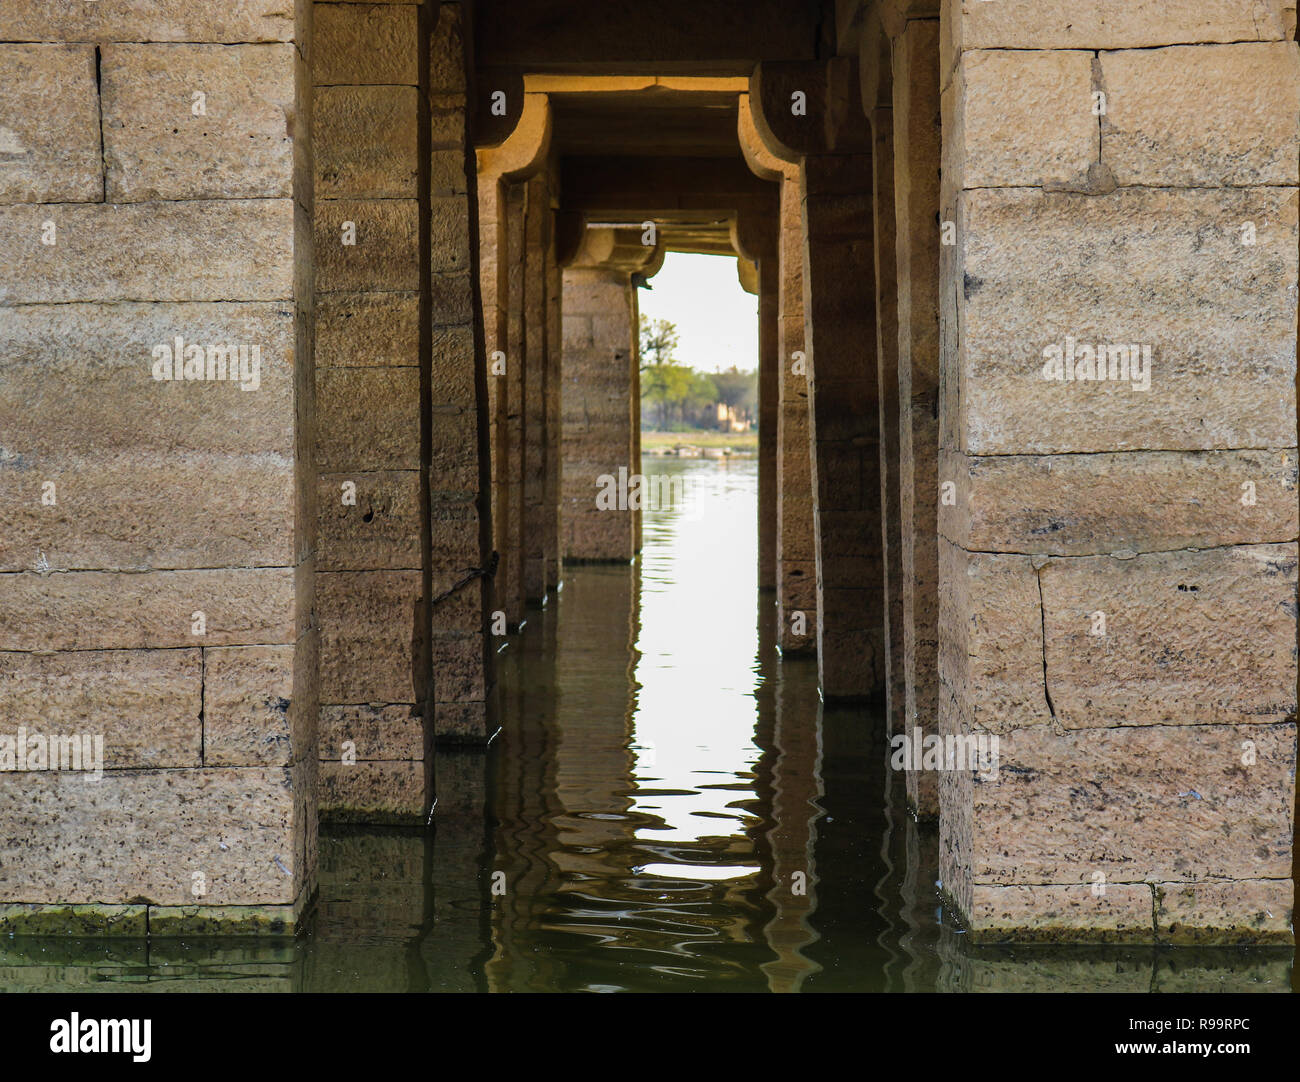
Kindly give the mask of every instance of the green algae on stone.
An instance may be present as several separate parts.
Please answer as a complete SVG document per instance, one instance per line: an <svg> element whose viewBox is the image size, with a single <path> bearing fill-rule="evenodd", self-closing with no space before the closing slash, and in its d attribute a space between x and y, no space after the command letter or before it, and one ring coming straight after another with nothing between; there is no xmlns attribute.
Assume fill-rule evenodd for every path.
<svg viewBox="0 0 1300 1082"><path fill-rule="evenodd" d="M50 936L65 937L106 935L144 937L147 933L146 905L56 904L0 903L0 933L15 936Z"/></svg>

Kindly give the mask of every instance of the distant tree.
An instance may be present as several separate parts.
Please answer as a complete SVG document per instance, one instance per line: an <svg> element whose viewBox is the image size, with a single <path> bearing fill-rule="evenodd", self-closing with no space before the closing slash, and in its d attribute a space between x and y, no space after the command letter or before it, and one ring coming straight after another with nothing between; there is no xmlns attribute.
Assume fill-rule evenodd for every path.
<svg viewBox="0 0 1300 1082"><path fill-rule="evenodd" d="M676 362L675 352L679 344L679 333L675 324L667 320L650 320L642 313L639 320L640 366L643 372L649 367Z"/></svg>
<svg viewBox="0 0 1300 1082"><path fill-rule="evenodd" d="M747 409L757 398L757 373L752 371L742 371L733 365L729 370L712 374L711 378L716 390L717 400L733 410Z"/></svg>
<svg viewBox="0 0 1300 1082"><path fill-rule="evenodd" d="M690 422L693 427L712 427L714 420L712 408L716 401L716 391L712 381L707 374L691 370L690 382L684 393L679 409L683 423L687 423L687 412L691 413ZM709 415L700 417L707 410Z"/></svg>
<svg viewBox="0 0 1300 1082"><path fill-rule="evenodd" d="M679 340L679 334L675 324L667 320L650 320L642 313L639 320L639 345L642 398L657 407L659 431L668 430L670 410L676 407L680 415L681 406L687 395L693 373L690 367L677 363L675 355Z"/></svg>
<svg viewBox="0 0 1300 1082"><path fill-rule="evenodd" d="M675 409L680 418L683 413L683 407L691 396L697 374L689 366L666 362L643 369L641 396L655 404L658 410L658 427L660 431L668 430L670 413Z"/></svg>

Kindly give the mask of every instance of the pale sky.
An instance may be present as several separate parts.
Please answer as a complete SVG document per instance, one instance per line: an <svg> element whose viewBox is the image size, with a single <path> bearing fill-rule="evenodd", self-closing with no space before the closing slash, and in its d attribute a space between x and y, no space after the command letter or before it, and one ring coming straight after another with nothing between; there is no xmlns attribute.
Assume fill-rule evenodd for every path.
<svg viewBox="0 0 1300 1082"><path fill-rule="evenodd" d="M686 254L669 252L661 270L650 280L651 290L638 290L639 310L649 319L666 319L676 324L679 332L678 361L702 371L720 371L734 365L742 370L756 370L758 356L757 297L747 293L739 286L735 257Z"/></svg>

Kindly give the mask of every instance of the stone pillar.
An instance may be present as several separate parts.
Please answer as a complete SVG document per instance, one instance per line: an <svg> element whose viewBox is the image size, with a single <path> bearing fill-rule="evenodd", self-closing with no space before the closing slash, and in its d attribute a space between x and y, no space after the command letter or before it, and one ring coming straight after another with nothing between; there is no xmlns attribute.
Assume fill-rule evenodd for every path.
<svg viewBox="0 0 1300 1082"><path fill-rule="evenodd" d="M0 299L0 337L5 345L0 444L0 782L0 932L115 934L291 933L316 882L317 632L312 616L316 478L313 464L311 89L306 70L310 7L254 2L232 11L204 5L6 5L5 36L26 43L0 45L0 93L10 159L0 168L0 241L7 263Z"/></svg>
<svg viewBox="0 0 1300 1082"><path fill-rule="evenodd" d="M885 687L884 568L881 551L880 411L877 387L874 232L872 205L872 138L862 109L856 60L838 57L828 62L760 64L751 79L750 100L755 126L768 150L784 160L798 163L803 226L805 350L809 381L818 610L818 657L822 694L827 699L866 699L883 697Z"/></svg>
<svg viewBox="0 0 1300 1082"><path fill-rule="evenodd" d="M998 768L976 782L968 769L941 773L941 881L978 939L1291 942L1296 685L1296 504L1297 50L1281 12L1243 3L1214 9L1178 0L1112 20L1097 6L1059 17L1051 6L1007 20L996 5L948 3L943 14L944 218L956 243L943 249L940 504L940 719L945 735L999 737Z"/></svg>
<svg viewBox="0 0 1300 1082"><path fill-rule="evenodd" d="M555 199L557 183L554 161L549 169L551 212L546 219L545 272L546 280L546 340L545 345L546 387L545 400L547 443L547 466L545 487L546 583L548 592L558 589L563 575L563 557L560 512L562 476L561 435L561 369L563 334L562 327L562 274L559 263L559 238Z"/></svg>
<svg viewBox="0 0 1300 1082"><path fill-rule="evenodd" d="M898 392L901 418L899 448L903 646L906 730L914 743L917 728L936 734L938 711L938 466L939 298L939 180L940 172L939 23L937 19L907 21L894 40L893 61L895 180L898 319ZM926 820L939 817L936 772L908 768L907 797L915 813Z"/></svg>
<svg viewBox="0 0 1300 1082"><path fill-rule="evenodd" d="M497 530L500 561L495 594L498 604L504 610L510 630L518 630L524 622L525 593L524 588L524 464L529 416L525 400L525 375L528 363L525 347L525 235L526 181L514 181L504 184L505 246L500 257L506 266L506 292L504 297L506 314L505 373L501 380L503 385L505 434L502 445L500 482L504 490L504 517Z"/></svg>
<svg viewBox="0 0 1300 1082"><path fill-rule="evenodd" d="M803 268L802 215L797 177L782 178L780 199L781 255L781 276L778 288L780 363L777 446L778 471L777 526L777 591L778 645L784 655L815 654L819 637L814 509L812 482L809 394L803 312Z"/></svg>
<svg viewBox="0 0 1300 1082"><path fill-rule="evenodd" d="M563 472L562 507L565 559L588 562L619 562L633 559L640 546L638 522L630 491L630 478L639 472L639 378L637 343L638 327L635 289L630 280L633 271L652 276L663 259L659 248L642 245L640 229L587 229L579 252L563 272L562 452Z"/></svg>
<svg viewBox="0 0 1300 1082"><path fill-rule="evenodd" d="M435 738L440 742L484 742L496 727L490 710L495 678L489 626L491 531L487 365L480 293L479 232L473 184L475 159L467 128L467 54L464 4L444 3L429 10L428 91L431 131L428 206L422 231L427 273L427 321L431 355L427 371L428 451L425 465L431 521L426 587L431 600L429 639Z"/></svg>
<svg viewBox="0 0 1300 1082"><path fill-rule="evenodd" d="M807 367L804 350L802 217L796 167L767 150L755 126L748 94L740 95L738 135L747 163L756 175L779 183L777 315L778 362L775 473L775 529L774 564L777 611L777 644L783 655L810 654L816 652L817 630L816 572L810 454Z"/></svg>
<svg viewBox="0 0 1300 1082"><path fill-rule="evenodd" d="M547 365L546 231L551 214L550 191L546 170L542 170L528 180L525 190L525 222L523 278L524 306L524 360L525 366L523 402L525 421L523 465L523 590L526 601L541 604L547 594L547 511L546 488L548 465L548 434L546 421Z"/></svg>
<svg viewBox="0 0 1300 1082"><path fill-rule="evenodd" d="M868 111L873 143L873 194L875 242L877 383L879 392L881 547L885 578L886 601L884 612L886 678L885 691L886 714L889 734L902 734L906 729L900 487L900 414L898 388L898 289L897 284L892 73L889 41L878 19L872 19L860 40L862 97Z"/></svg>
<svg viewBox="0 0 1300 1082"><path fill-rule="evenodd" d="M488 409L490 417L493 524L492 544L499 561L493 581L491 607L504 613L509 627L516 630L525 618L525 457L528 453L527 440L546 433L536 394L529 409L526 394L531 360L537 360L531 380L544 379L543 334L539 340L536 332L545 325L534 311L531 351L526 306L530 295L536 309L539 277L526 274L530 250L537 270L543 221L534 213L531 244L527 243L530 178L546 167L552 124L548 96L543 94L523 94L517 117L509 131L494 132L500 144L477 149L478 191L482 216L481 273L488 355ZM541 505L536 490L533 494L534 521ZM532 444L532 457L537 459L538 447ZM549 198L539 193L533 201Z"/></svg>
<svg viewBox="0 0 1300 1082"><path fill-rule="evenodd" d="M779 297L780 271L774 251L772 255L759 263L759 490L759 568L758 585L761 590L775 590L777 582L776 565L777 528L777 434L781 369L779 350Z"/></svg>
<svg viewBox="0 0 1300 1082"><path fill-rule="evenodd" d="M868 152L805 156L800 171L805 251L804 298L806 343L810 374L810 432L813 450L814 518L818 573L818 657L822 692L825 699L876 698L885 693L884 563L878 542L881 535L879 404L875 358L874 255L871 191L872 155Z"/></svg>
<svg viewBox="0 0 1300 1082"><path fill-rule="evenodd" d="M415 6L393 5L376 11L351 4L317 3L312 69L316 103L313 132L317 221L317 287L318 501L317 608L322 627L321 686L322 815L338 819L424 821L433 795L425 745L429 700L423 537L426 513L421 456L421 407L420 127L424 114L419 87L420 29Z"/></svg>
<svg viewBox="0 0 1300 1082"><path fill-rule="evenodd" d="M780 366L779 347L779 295L780 273L778 253L780 224L770 213L742 212L733 217L730 232L732 243L738 254L737 264L738 278L743 289L758 297L758 336L759 358L758 401L759 467L758 492L758 584L761 591L776 588L777 481L776 477Z"/></svg>

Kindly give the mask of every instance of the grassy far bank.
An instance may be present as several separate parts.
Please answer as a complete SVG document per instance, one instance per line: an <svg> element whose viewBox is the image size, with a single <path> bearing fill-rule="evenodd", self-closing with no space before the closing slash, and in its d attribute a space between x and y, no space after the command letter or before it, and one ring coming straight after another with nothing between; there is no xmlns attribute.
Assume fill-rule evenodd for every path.
<svg viewBox="0 0 1300 1082"><path fill-rule="evenodd" d="M758 448L758 432L728 433L719 431L697 430L678 432L655 432L642 430L641 439L643 451L655 448L670 448L683 445L705 448L730 448L735 451L747 451L756 452Z"/></svg>

